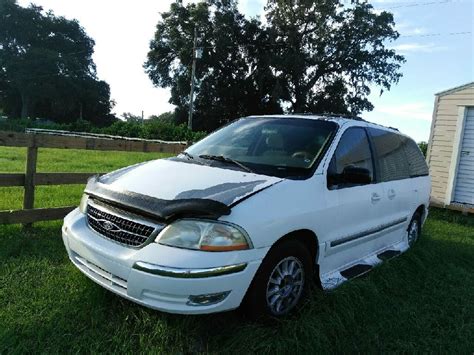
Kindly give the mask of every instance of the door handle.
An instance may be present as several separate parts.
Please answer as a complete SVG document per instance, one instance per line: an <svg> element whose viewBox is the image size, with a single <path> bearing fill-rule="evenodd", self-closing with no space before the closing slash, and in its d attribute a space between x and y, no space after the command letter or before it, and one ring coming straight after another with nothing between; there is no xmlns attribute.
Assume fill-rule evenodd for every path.
<svg viewBox="0 0 474 355"><path fill-rule="evenodd" d="M390 189L388 192L388 198L391 199L395 198L396 197L396 193L394 189Z"/></svg>
<svg viewBox="0 0 474 355"><path fill-rule="evenodd" d="M377 193L372 193L371 200L373 203L377 202L381 200L381 196Z"/></svg>

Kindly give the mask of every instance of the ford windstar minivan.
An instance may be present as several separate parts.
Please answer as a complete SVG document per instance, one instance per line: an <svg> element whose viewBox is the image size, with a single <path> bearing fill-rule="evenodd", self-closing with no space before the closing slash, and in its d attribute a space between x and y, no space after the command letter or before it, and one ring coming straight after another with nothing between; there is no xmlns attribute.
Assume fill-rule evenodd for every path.
<svg viewBox="0 0 474 355"><path fill-rule="evenodd" d="M323 290L331 290L347 280L365 273L378 264L405 251L416 242L427 215L431 182L423 155L413 140L395 130L354 118L323 116L292 115L288 116L258 116L239 119L204 138L176 157L141 163L89 180L79 207L65 218L62 232L65 246L72 262L88 277L105 288L136 303L166 312L189 314L220 312L244 306L254 314L285 316L300 303L315 278Z"/></svg>

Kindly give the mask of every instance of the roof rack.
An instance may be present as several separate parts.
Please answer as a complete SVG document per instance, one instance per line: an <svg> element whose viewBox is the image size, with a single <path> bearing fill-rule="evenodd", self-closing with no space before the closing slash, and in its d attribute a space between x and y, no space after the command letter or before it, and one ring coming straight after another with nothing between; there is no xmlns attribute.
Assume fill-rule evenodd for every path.
<svg viewBox="0 0 474 355"><path fill-rule="evenodd" d="M369 121L366 120L358 116L345 114L329 113L317 113L303 112L305 113L300 113L282 114L282 117L295 116L312 116L324 118L336 119L340 118L341 119L350 119L363 122L366 122L373 125L394 130L400 132L398 128L393 127L389 126L385 126L381 124Z"/></svg>
<svg viewBox="0 0 474 355"><path fill-rule="evenodd" d="M351 119L359 121L365 121L362 117L355 115L346 114L328 113L324 113L323 116L334 118L338 118Z"/></svg>
<svg viewBox="0 0 474 355"><path fill-rule="evenodd" d="M326 112L322 113L314 113L307 112L303 113L293 113L293 115L299 115L318 116L332 118L352 119L354 120L361 121L365 121L364 119L360 117L355 115Z"/></svg>
<svg viewBox="0 0 474 355"><path fill-rule="evenodd" d="M359 121L367 122L374 125L385 128L391 129L396 131L399 132L399 129L394 127L389 126L385 126L381 124L367 121L362 118L358 116L354 116L346 114L328 113L317 114L311 113L298 113L298 115L309 115L318 116L338 119L336 118L347 119L351 119Z"/></svg>

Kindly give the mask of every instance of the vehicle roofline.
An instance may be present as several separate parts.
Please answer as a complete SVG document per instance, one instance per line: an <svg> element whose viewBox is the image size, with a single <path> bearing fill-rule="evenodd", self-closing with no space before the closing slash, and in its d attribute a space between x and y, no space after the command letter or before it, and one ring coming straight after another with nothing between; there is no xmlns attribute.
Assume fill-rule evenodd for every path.
<svg viewBox="0 0 474 355"><path fill-rule="evenodd" d="M327 114L272 114L270 115L251 115L243 118L297 118L302 119L321 120L334 122L340 124L341 126L347 123L352 123L351 127L352 126L369 127L381 129L396 133L406 137L412 139L412 138L401 132L396 128L382 125L377 123L371 122L355 116L353 117L341 115Z"/></svg>

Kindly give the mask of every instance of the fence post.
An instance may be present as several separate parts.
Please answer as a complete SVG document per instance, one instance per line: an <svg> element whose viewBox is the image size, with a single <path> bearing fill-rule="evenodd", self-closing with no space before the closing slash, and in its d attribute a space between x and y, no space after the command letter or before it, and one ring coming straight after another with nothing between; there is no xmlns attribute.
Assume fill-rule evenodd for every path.
<svg viewBox="0 0 474 355"><path fill-rule="evenodd" d="M23 209L34 209L35 184L35 176L36 172L37 158L38 149L35 145L27 148L27 152L26 167L25 177L24 196ZM23 225L25 227L29 227L33 224L29 223Z"/></svg>

